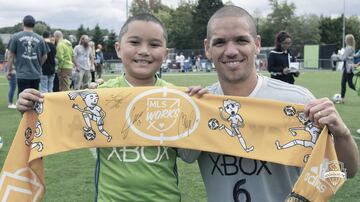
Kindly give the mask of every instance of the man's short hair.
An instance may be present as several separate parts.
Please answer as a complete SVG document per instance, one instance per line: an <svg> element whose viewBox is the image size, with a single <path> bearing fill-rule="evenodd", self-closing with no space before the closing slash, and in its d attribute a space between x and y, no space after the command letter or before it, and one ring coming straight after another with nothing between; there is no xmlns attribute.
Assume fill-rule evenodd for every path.
<svg viewBox="0 0 360 202"><path fill-rule="evenodd" d="M23 20L23 25L26 27L33 28L35 26L35 22L36 22L33 16L29 15L28 15L24 17Z"/></svg>
<svg viewBox="0 0 360 202"><path fill-rule="evenodd" d="M251 15L244 9L240 7L232 5L226 5L215 12L211 17L208 22L207 27L207 39L210 39L211 37L211 26L214 20L216 19L228 17L245 17L249 25L250 31L251 37L252 35L255 39L257 37L257 33L255 23Z"/></svg>
<svg viewBox="0 0 360 202"><path fill-rule="evenodd" d="M167 36L167 32L163 23L157 18L153 15L148 13L142 13L137 15L136 15L129 18L127 20L121 28L119 35L119 41L121 41L122 36L126 33L128 29L128 25L132 22L134 21L138 21L153 22L160 25L161 26L163 30L163 34L166 41L167 41L168 37Z"/></svg>

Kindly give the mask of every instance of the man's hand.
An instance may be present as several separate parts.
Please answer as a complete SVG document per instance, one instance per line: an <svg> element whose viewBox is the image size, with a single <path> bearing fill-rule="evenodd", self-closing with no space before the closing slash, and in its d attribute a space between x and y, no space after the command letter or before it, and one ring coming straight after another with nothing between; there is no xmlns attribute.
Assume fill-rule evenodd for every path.
<svg viewBox="0 0 360 202"><path fill-rule="evenodd" d="M338 136L342 136L349 135L349 130L346 126L342 119L337 111L333 102L327 98L320 98L322 99L317 99L312 101L305 106L305 111L304 109L305 114L312 122L321 127L323 127L327 125L329 130L335 137Z"/></svg>
<svg viewBox="0 0 360 202"><path fill-rule="evenodd" d="M322 127L326 125L331 133L334 137L335 147L336 153L339 161L344 163L344 165L347 170L347 177L351 178L355 176L359 166L359 155L357 145L355 141L352 136L350 131L343 121L336 109L334 103L327 98L320 99L314 100L307 104L304 111L306 116L314 123Z"/></svg>
<svg viewBox="0 0 360 202"><path fill-rule="evenodd" d="M199 98L201 98L204 94L208 93L208 90L207 89L200 86L190 86L186 92L191 96L195 95Z"/></svg>

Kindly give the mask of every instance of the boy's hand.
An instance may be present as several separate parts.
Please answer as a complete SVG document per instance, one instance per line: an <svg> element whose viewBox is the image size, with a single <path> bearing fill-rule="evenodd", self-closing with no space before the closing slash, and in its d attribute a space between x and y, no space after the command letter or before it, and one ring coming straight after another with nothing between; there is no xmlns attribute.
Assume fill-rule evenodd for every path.
<svg viewBox="0 0 360 202"><path fill-rule="evenodd" d="M88 86L89 89L95 89L100 85L104 83L104 80L100 78L100 79L95 80L95 82L90 82Z"/></svg>
<svg viewBox="0 0 360 202"><path fill-rule="evenodd" d="M186 92L191 96L195 95L199 98L203 96L201 95L207 94L205 93L209 93L208 92L207 88L203 88L200 86L190 86Z"/></svg>
<svg viewBox="0 0 360 202"><path fill-rule="evenodd" d="M97 79L94 81L99 85L103 84L104 82L105 81L101 78Z"/></svg>
<svg viewBox="0 0 360 202"><path fill-rule="evenodd" d="M88 86L89 89L96 89L98 85L96 82L90 82Z"/></svg>
<svg viewBox="0 0 360 202"><path fill-rule="evenodd" d="M17 110L23 113L27 111L35 109L34 108L34 104L35 102L39 102L42 103L44 97L42 93L35 89L25 89L24 91L19 94L19 97L16 104L17 106Z"/></svg>

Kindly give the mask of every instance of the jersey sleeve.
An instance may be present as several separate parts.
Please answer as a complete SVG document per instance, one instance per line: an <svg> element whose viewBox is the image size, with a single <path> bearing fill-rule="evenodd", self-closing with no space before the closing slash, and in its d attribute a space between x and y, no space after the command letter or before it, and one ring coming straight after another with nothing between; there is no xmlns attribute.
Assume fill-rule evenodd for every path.
<svg viewBox="0 0 360 202"><path fill-rule="evenodd" d="M181 148L177 149L177 154L184 162L188 163L192 163L196 161L199 157L201 153L201 151L188 149L179 149Z"/></svg>

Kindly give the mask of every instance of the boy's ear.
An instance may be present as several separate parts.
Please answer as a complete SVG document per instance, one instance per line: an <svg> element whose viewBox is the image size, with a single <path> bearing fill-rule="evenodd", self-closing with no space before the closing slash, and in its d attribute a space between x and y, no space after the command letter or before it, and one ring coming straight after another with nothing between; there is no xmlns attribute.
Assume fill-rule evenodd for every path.
<svg viewBox="0 0 360 202"><path fill-rule="evenodd" d="M170 49L168 48L166 48L165 54L163 58L165 58L162 60L166 61L168 54Z"/></svg>
<svg viewBox="0 0 360 202"><path fill-rule="evenodd" d="M121 58L120 51L120 43L119 42L115 42L114 46L117 54L118 58Z"/></svg>

